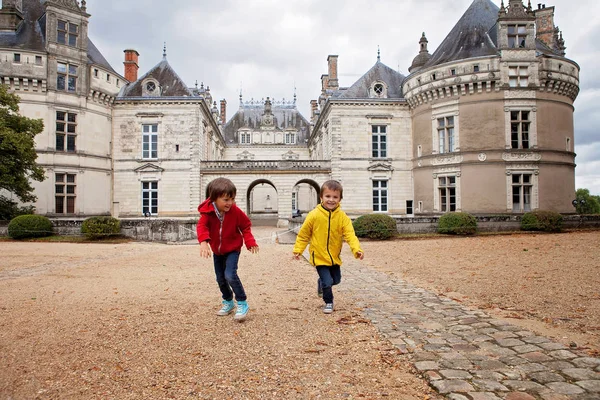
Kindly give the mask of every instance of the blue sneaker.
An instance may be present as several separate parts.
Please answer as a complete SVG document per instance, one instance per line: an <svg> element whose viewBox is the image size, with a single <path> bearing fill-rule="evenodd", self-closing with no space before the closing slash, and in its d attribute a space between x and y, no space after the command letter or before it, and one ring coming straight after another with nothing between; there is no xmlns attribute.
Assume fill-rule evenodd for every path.
<svg viewBox="0 0 600 400"><path fill-rule="evenodd" d="M334 307L333 303L326 303L325 308L324 306L323 311L325 314L329 314L333 313Z"/></svg>
<svg viewBox="0 0 600 400"><path fill-rule="evenodd" d="M226 301L228 300L224 300L222 301L223 305L222 307L217 313L217 315L221 316L225 316L233 312L234 308L234 301L232 300Z"/></svg>
<svg viewBox="0 0 600 400"><path fill-rule="evenodd" d="M249 310L249 305L248 307L247 301L238 301L237 303L237 307L236 312L234 316L234 319L241 322L241 321L245 320L246 317Z"/></svg>

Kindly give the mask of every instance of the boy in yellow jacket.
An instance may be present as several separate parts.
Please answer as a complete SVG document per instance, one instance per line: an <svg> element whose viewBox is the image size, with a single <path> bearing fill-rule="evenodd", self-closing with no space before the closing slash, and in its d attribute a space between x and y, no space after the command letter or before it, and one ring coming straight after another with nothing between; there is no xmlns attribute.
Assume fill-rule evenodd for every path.
<svg viewBox="0 0 600 400"><path fill-rule="evenodd" d="M319 276L318 283L318 294L323 296L325 304L323 312L327 314L332 313L334 308L332 286L341 283L341 267L342 262L340 255L344 240L348 243L355 258L363 260L364 254L354 230L351 219L341 210L340 203L343 197L343 188L341 184L333 179L324 183L320 190L320 204L308 214L297 236L293 251L295 259L299 260L309 242L309 261L316 269Z"/></svg>

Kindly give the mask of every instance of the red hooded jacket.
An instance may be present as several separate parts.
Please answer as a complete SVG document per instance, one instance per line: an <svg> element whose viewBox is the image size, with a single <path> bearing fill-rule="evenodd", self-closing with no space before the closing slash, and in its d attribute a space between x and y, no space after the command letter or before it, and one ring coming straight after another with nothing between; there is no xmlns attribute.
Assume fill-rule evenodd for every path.
<svg viewBox="0 0 600 400"><path fill-rule="evenodd" d="M247 215L234 203L228 212L224 213L222 223L218 218L211 200L207 199L197 207L201 215L197 225L197 235L199 243L208 241L214 254L221 255L234 251L241 251L241 247L245 242L247 249L258 246L251 232L251 222Z"/></svg>

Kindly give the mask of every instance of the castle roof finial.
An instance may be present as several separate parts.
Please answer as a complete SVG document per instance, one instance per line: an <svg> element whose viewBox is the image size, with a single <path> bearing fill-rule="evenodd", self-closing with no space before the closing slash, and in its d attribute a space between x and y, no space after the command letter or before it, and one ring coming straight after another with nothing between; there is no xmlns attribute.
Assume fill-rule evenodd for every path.
<svg viewBox="0 0 600 400"><path fill-rule="evenodd" d="M166 50L166 42L164 42L163 53L163 59L166 59L167 55Z"/></svg>
<svg viewBox="0 0 600 400"><path fill-rule="evenodd" d="M380 48L378 44L377 56L377 60L379 63L380 59Z"/></svg>

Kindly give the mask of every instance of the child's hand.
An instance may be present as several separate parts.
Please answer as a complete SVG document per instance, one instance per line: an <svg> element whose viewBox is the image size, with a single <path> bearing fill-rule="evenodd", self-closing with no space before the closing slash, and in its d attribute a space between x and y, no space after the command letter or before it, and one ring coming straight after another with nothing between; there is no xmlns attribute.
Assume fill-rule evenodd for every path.
<svg viewBox="0 0 600 400"><path fill-rule="evenodd" d="M300 256L302 256L298 253L294 253L293 256L294 259L296 260L300 260Z"/></svg>
<svg viewBox="0 0 600 400"><path fill-rule="evenodd" d="M255 254L259 252L259 247L257 246L252 246L254 247L250 247L249 250L251 253Z"/></svg>
<svg viewBox="0 0 600 400"><path fill-rule="evenodd" d="M363 260L364 256L364 253L362 251L358 251L355 257L356 258L362 260Z"/></svg>
<svg viewBox="0 0 600 400"><path fill-rule="evenodd" d="M204 258L208 258L211 256L211 252L209 244L205 240L205 242L200 243L200 256Z"/></svg>

